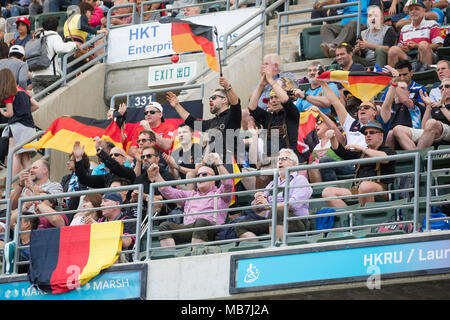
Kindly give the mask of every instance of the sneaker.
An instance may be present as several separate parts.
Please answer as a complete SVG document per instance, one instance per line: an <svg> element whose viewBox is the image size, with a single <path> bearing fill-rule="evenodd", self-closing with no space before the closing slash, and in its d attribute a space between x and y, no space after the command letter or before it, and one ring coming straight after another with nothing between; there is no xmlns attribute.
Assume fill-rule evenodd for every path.
<svg viewBox="0 0 450 320"><path fill-rule="evenodd" d="M334 47L330 47L329 50L329 56L330 58L335 57L336 57L336 48Z"/></svg>
<svg viewBox="0 0 450 320"><path fill-rule="evenodd" d="M330 48L329 47L326 43L322 43L320 46L325 56L328 58L330 57L329 52Z"/></svg>

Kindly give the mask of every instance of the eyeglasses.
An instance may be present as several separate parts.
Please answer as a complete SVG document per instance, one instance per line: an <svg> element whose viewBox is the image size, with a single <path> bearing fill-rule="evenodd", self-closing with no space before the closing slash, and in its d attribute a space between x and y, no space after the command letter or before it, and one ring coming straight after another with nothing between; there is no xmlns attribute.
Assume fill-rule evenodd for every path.
<svg viewBox="0 0 450 320"><path fill-rule="evenodd" d="M119 153L111 153L110 156L118 157L121 156L125 156Z"/></svg>
<svg viewBox="0 0 450 320"><path fill-rule="evenodd" d="M137 143L143 143L147 141L150 141L150 139L139 139L138 138Z"/></svg>
<svg viewBox="0 0 450 320"><path fill-rule="evenodd" d="M446 89L450 88L450 84L444 84L439 87L441 88L446 88Z"/></svg>
<svg viewBox="0 0 450 320"><path fill-rule="evenodd" d="M148 154L144 155L141 155L141 160L147 159L151 159L153 156L157 156L154 154Z"/></svg>
<svg viewBox="0 0 450 320"><path fill-rule="evenodd" d="M279 156L278 161L286 161L291 159L288 157L280 157Z"/></svg>
<svg viewBox="0 0 450 320"><path fill-rule="evenodd" d="M374 109L372 106L368 105L361 105L357 107L357 110L365 109L364 110Z"/></svg>
<svg viewBox="0 0 450 320"><path fill-rule="evenodd" d="M215 100L217 97L224 98L226 97L220 95L215 94L213 95L208 99Z"/></svg>
<svg viewBox="0 0 450 320"><path fill-rule="evenodd" d="M199 172L201 173L197 173L196 176L197 177L201 177L199 176L204 177L205 177L209 175L209 173L207 172Z"/></svg>
<svg viewBox="0 0 450 320"><path fill-rule="evenodd" d="M381 131L373 130L365 130L363 133L364 136L366 136L370 134L371 135L378 134L376 133L381 133Z"/></svg>
<svg viewBox="0 0 450 320"><path fill-rule="evenodd" d="M153 115L158 112L160 111L150 110L149 111L145 111L144 114L146 115L150 114Z"/></svg>

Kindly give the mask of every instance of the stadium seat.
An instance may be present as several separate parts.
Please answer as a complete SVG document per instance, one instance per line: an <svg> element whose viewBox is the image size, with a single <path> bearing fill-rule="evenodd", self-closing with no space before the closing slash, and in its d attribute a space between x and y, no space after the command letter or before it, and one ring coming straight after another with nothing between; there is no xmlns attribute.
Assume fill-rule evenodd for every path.
<svg viewBox="0 0 450 320"><path fill-rule="evenodd" d="M436 52L438 57L438 60L450 60L450 47L439 47ZM447 13L448 11L450 15L450 13L448 10Z"/></svg>
<svg viewBox="0 0 450 320"><path fill-rule="evenodd" d="M334 241L346 240L357 239L357 237L346 232L340 232L342 233L336 232L334 233L329 233L326 238L318 239L317 241L318 243Z"/></svg>
<svg viewBox="0 0 450 320"><path fill-rule="evenodd" d="M416 82L425 86L429 84L433 84L440 81L438 77L437 73L435 69L431 70L428 70L424 71L414 72L413 76L413 80Z"/></svg>
<svg viewBox="0 0 450 320"><path fill-rule="evenodd" d="M369 202L365 204L364 208L367 209L377 208L378 210L371 212L362 212L355 215L355 225L364 225L377 224L385 222L391 220L395 220L397 216L398 209L391 208L394 206L402 205L407 203L407 198L391 201L387 202L389 203L383 202Z"/></svg>
<svg viewBox="0 0 450 320"><path fill-rule="evenodd" d="M317 240L321 239L325 236L324 235L323 233L316 233L318 234L303 236L292 236L287 238L287 245L290 246L297 245L314 243L318 241Z"/></svg>
<svg viewBox="0 0 450 320"><path fill-rule="evenodd" d="M320 46L322 42L320 34L320 26L311 26L313 27L308 27L304 29L298 34L299 52L299 56L301 61L308 60L325 58Z"/></svg>
<svg viewBox="0 0 450 320"><path fill-rule="evenodd" d="M64 10L59 12L51 12L39 14L35 16L34 17L35 20L34 25L36 30L42 27L42 24L45 19L49 17L57 17L58 19L58 28L62 30L67 19L67 14Z"/></svg>
<svg viewBox="0 0 450 320"><path fill-rule="evenodd" d="M261 249L270 247L271 242L270 241L272 240L262 240L260 241L241 241L237 246L229 248L228 251L229 252L239 251L248 250Z"/></svg>
<svg viewBox="0 0 450 320"><path fill-rule="evenodd" d="M174 258L178 256L177 251L178 250L170 249L162 249L158 250L152 251L150 255L152 260L161 259Z"/></svg>

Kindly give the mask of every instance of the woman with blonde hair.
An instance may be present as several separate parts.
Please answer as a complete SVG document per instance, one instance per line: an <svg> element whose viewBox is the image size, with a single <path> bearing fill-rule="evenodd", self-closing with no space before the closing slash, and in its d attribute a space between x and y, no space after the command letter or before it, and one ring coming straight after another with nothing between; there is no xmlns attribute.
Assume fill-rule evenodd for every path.
<svg viewBox="0 0 450 320"><path fill-rule="evenodd" d="M31 113L39 109L39 105L37 101L30 96L24 89L16 85L15 77L10 69L0 69L0 100L7 110L0 109L0 113L8 119L8 125L2 133L2 137L9 137L9 147L10 151L16 145L22 144L37 133L32 115ZM21 168L25 169L31 165L30 153L35 150L22 148L13 155L13 163L7 165L12 165L12 176L17 175L21 170Z"/></svg>

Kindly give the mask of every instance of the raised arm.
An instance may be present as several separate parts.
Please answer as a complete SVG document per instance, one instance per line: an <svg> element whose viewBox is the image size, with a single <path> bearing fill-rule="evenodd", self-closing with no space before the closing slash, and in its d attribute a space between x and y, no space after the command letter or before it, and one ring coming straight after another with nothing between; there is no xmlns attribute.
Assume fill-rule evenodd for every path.
<svg viewBox="0 0 450 320"><path fill-rule="evenodd" d="M342 124L344 124L347 117L348 113L345 107L341 102L340 100L332 90L329 86L327 82L323 81L318 81L322 88L325 96L325 98L326 96L334 107L338 116L339 122Z"/></svg>

